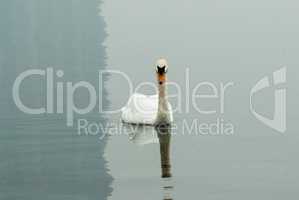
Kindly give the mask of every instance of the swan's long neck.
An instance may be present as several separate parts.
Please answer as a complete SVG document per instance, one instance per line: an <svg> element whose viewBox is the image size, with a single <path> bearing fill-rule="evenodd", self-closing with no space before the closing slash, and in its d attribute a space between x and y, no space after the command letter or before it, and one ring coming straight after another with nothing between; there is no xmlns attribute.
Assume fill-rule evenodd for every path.
<svg viewBox="0 0 299 200"><path fill-rule="evenodd" d="M161 84L159 84L159 94L158 107L158 111L159 113L163 112L167 112L168 110L168 106L166 94L166 78L165 81Z"/></svg>

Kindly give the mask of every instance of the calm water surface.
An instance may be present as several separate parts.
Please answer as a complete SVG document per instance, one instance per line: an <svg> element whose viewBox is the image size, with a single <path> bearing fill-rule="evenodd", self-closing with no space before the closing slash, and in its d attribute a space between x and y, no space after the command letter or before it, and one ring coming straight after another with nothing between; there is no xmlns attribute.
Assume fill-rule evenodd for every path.
<svg viewBox="0 0 299 200"><path fill-rule="evenodd" d="M169 61L168 79L181 85L181 102L176 98L169 98L173 106L181 105L181 110L174 113L176 130L172 132L170 147L170 156L172 177L169 185L174 186L169 195L174 199L269 199L296 198L299 194L297 190L299 185L298 176L299 159L297 158L299 137L296 123L298 119L298 89L296 83L299 75L297 54L299 45L297 37L298 30L298 14L294 8L299 5L291 1L278 2L262 1L239 2L235 0L223 1L197 1L191 0L176 2L168 0L163 2L154 0L148 2L133 0L122 2L113 0L104 2L103 9L109 35L106 41L108 57L108 68L122 71L131 79L134 88L144 81L156 84L154 66L155 60L161 56L166 57ZM110 171L114 178L112 186L114 189L109 199L162 199L165 194L163 187L165 181L161 180L160 153L159 144L145 141L157 142L157 138L141 136L137 142L130 140L130 135L122 134L110 136L105 153ZM287 66L287 131L283 135L265 126L254 118L249 109L249 98L250 90L258 80L270 74L283 66ZM202 109L216 109L216 114L207 115L198 113L193 107L186 106L191 101L187 97L199 82L208 81L216 85L218 92L221 83L233 82L234 85L227 90L224 97L224 113L220 113L219 99L198 102ZM218 117L234 125L233 135L220 135L194 134L183 135L184 122L190 125L195 119L203 123L215 123ZM128 81L116 74L112 74L107 84L112 109L117 109L125 104L129 96ZM269 117L273 115L273 99L274 87L256 97L255 108ZM153 95L154 91L151 86L144 86L138 91ZM110 117L110 121L118 124L119 114ZM178 92L176 88L170 86L169 93L174 95ZM186 84L186 68L189 68L190 75Z"/></svg>
<svg viewBox="0 0 299 200"><path fill-rule="evenodd" d="M99 1L95 0L88 1L32 0L5 0L0 2L0 24L1 28L0 35L0 86L1 90L0 103L0 199L26 199L30 200L47 199L81 199L105 199L110 194L112 178L107 172L106 161L103 157L106 140L99 141L96 137L78 136L76 128L67 128L65 114L56 114L32 115L24 114L16 108L12 99L12 86L15 79L20 73L28 69L45 69L52 66L55 70L60 69L64 71L64 77L59 79L55 77L54 81L70 81L75 83L83 80L88 81L96 86L98 82L97 71L106 67L105 59L106 55L104 47L101 45L106 35L104 31L104 21L98 14ZM45 79L39 76L35 76L23 82L20 95L24 104L34 108L38 108L46 104L46 86ZM78 106L85 106L88 101L87 93L80 91L74 98ZM89 120L103 121L105 117L100 114L91 112L83 117ZM105 106L108 100L104 99Z"/></svg>
<svg viewBox="0 0 299 200"><path fill-rule="evenodd" d="M270 199L294 199L299 196L298 121L299 91L297 86L299 61L298 18L298 4L293 1L258 1L242 2L235 0L222 1L145 1L133 0L123 1L109 0L101 2L94 0L86 1L72 0L66 1L50 0L3 0L0 4L0 86L2 90L0 97L0 199L105 199L114 200L144 199ZM181 98L169 97L172 106L179 109L174 112L174 126L164 134L152 127L139 127L125 126L119 122L120 113L105 115L95 110L84 116L75 116L75 120L81 117L94 122L122 127L107 138L96 135L78 135L76 127L67 128L65 115L52 114L30 116L19 111L12 101L11 92L12 85L17 75L27 69L51 67L64 70L64 77L54 81L88 81L100 90L100 100L106 109L115 110L121 108L130 96L128 82L118 74L112 73L104 85L98 85L98 71L106 69L120 71L128 76L134 88L144 82L155 83L154 61L161 56L166 57L169 61L168 81L175 82L181 87ZM252 116L249 109L249 92L256 82L283 66L287 66L287 132L281 134L263 125ZM220 92L221 83L234 83L224 94L224 109L222 114L219 99L199 102L203 109L215 109L217 113L208 115L197 112L192 105L190 95L197 84L205 81L213 83ZM45 81L38 76L26 81L21 96L26 105L39 107L46 104ZM197 134L194 130L185 135L186 125L190 126L195 121L212 124L220 122L233 124L233 134ZM262 113L273 114L273 93L276 88L272 88L256 97L255 107ZM81 91L75 97L76 104L83 106L88 102L87 94ZM155 89L144 85L139 91L148 94L153 94ZM177 88L169 87L169 94L179 93Z"/></svg>

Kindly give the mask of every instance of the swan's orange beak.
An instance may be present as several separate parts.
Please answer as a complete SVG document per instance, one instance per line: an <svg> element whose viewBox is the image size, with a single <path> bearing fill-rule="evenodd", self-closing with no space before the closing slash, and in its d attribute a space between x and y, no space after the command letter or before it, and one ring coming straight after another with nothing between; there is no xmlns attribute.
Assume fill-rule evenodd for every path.
<svg viewBox="0 0 299 200"><path fill-rule="evenodd" d="M158 73L157 72L159 84L161 84L165 82L166 78L165 73L162 74Z"/></svg>

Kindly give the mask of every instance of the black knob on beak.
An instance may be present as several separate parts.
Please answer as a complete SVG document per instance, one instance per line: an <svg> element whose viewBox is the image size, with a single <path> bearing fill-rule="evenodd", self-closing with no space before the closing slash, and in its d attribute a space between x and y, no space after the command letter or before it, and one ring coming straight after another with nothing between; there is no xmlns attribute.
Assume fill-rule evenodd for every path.
<svg viewBox="0 0 299 200"><path fill-rule="evenodd" d="M160 67L161 66L157 66L157 73L159 73L161 75L165 73L166 73L166 66Z"/></svg>

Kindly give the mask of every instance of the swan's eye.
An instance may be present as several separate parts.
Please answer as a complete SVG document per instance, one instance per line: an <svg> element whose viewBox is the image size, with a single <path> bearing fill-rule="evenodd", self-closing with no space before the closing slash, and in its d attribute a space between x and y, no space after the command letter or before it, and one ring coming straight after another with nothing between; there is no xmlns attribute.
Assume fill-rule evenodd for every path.
<svg viewBox="0 0 299 200"><path fill-rule="evenodd" d="M158 64L156 67L156 72L159 72L159 68L160 68Z"/></svg>

